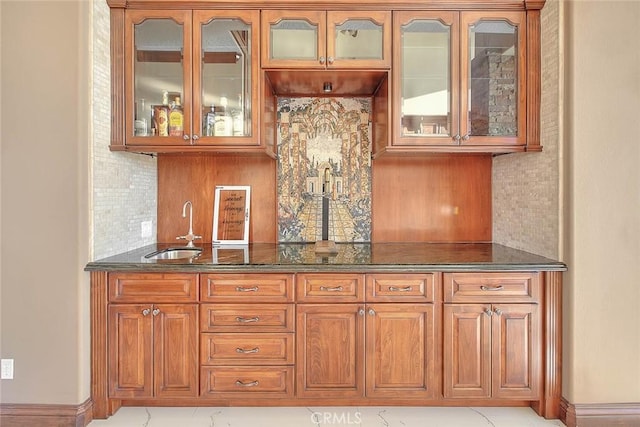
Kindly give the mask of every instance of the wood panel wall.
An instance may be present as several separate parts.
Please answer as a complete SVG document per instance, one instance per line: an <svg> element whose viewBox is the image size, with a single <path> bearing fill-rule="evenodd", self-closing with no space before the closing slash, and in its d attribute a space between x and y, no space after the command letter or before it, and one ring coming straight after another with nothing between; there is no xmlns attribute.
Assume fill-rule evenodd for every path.
<svg viewBox="0 0 640 427"><path fill-rule="evenodd" d="M381 157L373 162L372 174L372 242L490 242L492 238L491 155L471 155L440 155L413 157Z"/></svg>
<svg viewBox="0 0 640 427"><path fill-rule="evenodd" d="M276 195L276 160L266 156L242 156L203 154L180 154L158 154L158 212L157 241L163 243L175 243L177 236L185 235L188 231L188 218L182 218L182 208L185 201L191 200L193 204L193 230L195 234L202 235L203 239L195 242L211 243L213 220L214 189L218 185L251 185L251 211L249 237L250 242L277 242Z"/></svg>
<svg viewBox="0 0 640 427"><path fill-rule="evenodd" d="M474 154L436 155L398 157L382 156L372 162L372 242L490 242L492 238L491 181L491 156ZM211 243L214 193L215 185L251 185L251 200L250 242L277 242L277 161L265 156L244 156L205 154L159 154L158 162L158 243L176 243L175 237L188 233L188 218L182 218L182 206L187 199L193 202L194 233L203 235L202 243Z"/></svg>

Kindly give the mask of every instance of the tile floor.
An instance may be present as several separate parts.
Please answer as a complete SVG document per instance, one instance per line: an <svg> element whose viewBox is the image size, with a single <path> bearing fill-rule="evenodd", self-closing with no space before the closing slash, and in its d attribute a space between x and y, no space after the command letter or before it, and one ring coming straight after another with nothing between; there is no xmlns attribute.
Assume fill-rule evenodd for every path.
<svg viewBox="0 0 640 427"><path fill-rule="evenodd" d="M123 407L114 415L107 420L93 420L88 427L306 427L348 426L353 427L537 427L565 426L558 420L546 420L539 417L529 408L466 407L462 408L432 407L333 407L254 408L232 407L166 408L162 407L142 408Z"/></svg>

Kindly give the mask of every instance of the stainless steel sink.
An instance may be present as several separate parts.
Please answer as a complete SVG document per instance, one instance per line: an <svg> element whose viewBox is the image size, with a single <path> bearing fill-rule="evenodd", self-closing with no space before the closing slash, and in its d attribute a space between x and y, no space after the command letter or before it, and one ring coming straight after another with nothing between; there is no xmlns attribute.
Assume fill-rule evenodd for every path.
<svg viewBox="0 0 640 427"><path fill-rule="evenodd" d="M169 248L162 250L153 252L149 254L145 255L145 258L153 260L168 260L183 259L194 258L198 256L202 253L202 248L189 248L179 247L177 248Z"/></svg>

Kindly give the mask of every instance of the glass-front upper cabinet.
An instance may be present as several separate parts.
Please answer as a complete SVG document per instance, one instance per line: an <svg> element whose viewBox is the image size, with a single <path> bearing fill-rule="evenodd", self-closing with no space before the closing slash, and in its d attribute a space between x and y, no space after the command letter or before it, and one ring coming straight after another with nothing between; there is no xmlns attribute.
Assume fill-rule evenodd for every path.
<svg viewBox="0 0 640 427"><path fill-rule="evenodd" d="M205 11L143 10L127 10L125 17L125 145L130 146L157 147L151 151L174 150L176 146L193 146L194 152L199 147L244 147L259 146L257 107L258 103L259 43L259 11L209 10Z"/></svg>
<svg viewBox="0 0 640 427"><path fill-rule="evenodd" d="M194 45L199 47L194 53L193 77L194 81L194 133L200 136L197 144L244 146L257 145L258 123L257 107L258 103L259 43L259 11L243 11L220 10L216 11L194 11Z"/></svg>
<svg viewBox="0 0 640 427"><path fill-rule="evenodd" d="M437 150L437 146L467 146L470 151L483 151L482 146L487 146L487 151L501 151L490 147L524 145L526 140L526 93L524 14L518 12L497 14L493 16L477 12L397 12L394 16L394 44L399 49L394 59L394 89L397 97L394 112L395 136L390 144L398 146L422 146Z"/></svg>
<svg viewBox="0 0 640 427"><path fill-rule="evenodd" d="M183 145L189 141L191 88L191 11L126 11L125 22L125 141L127 145Z"/></svg>
<svg viewBox="0 0 640 427"><path fill-rule="evenodd" d="M462 81L466 86L461 95L462 114L461 119L461 143L473 145L524 145L526 141L526 28L523 13L518 12L497 14L492 16L485 13L467 12L461 15L461 27L464 32L461 48L461 65Z"/></svg>
<svg viewBox="0 0 640 427"><path fill-rule="evenodd" d="M317 69L334 68L389 68L391 63L391 12L387 11L340 12L336 11L298 11L264 10L262 14L262 68L296 68L300 67Z"/></svg>

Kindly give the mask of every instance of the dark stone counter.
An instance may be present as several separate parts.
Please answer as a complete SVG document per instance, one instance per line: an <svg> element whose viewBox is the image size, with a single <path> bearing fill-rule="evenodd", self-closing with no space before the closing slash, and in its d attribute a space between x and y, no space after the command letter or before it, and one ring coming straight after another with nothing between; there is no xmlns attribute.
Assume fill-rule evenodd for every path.
<svg viewBox="0 0 640 427"><path fill-rule="evenodd" d="M85 271L190 272L324 272L404 272L427 271L565 271L567 266L561 262L498 244L484 243L455 244L445 243L345 243L337 244L338 253L330 255L315 253L313 244L295 243L277 244L255 243L243 246L221 246L201 245L203 252L197 258L170 260L149 260L144 255L176 245L154 244L86 264Z"/></svg>

